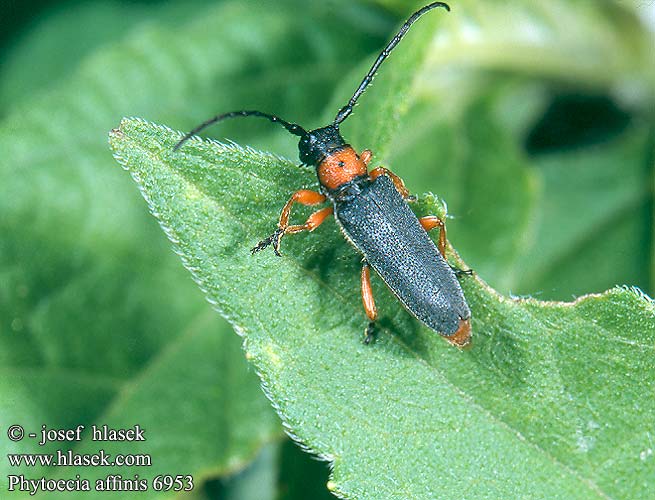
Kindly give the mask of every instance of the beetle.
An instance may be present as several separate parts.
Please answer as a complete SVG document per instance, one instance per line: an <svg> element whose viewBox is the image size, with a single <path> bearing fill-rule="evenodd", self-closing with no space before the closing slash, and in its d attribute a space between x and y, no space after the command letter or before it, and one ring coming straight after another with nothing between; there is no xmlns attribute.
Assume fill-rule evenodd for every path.
<svg viewBox="0 0 655 500"><path fill-rule="evenodd" d="M250 250L253 254L271 246L276 255L280 256L280 243L285 235L314 230L330 216L334 216L344 236L363 256L360 280L363 305L369 321L365 330L364 343L368 344L375 338L377 314L370 281L370 268L374 269L406 309L419 320L458 347L466 346L471 339L470 311L457 278L459 274L471 274L470 270L464 271L451 267L446 260L446 231L444 222L436 216L417 217L407 203L414 200L400 178L384 167L367 170L373 154L369 149L359 154L342 138L338 127L352 112L357 101L372 81L378 69L418 18L436 7L451 10L445 2L434 2L420 9L409 17L378 57L347 104L340 109L330 125L308 131L299 125L260 111L235 111L215 116L190 131L175 146L175 151L187 140L210 125L225 119L252 116L267 119L282 126L291 134L299 137L299 157L302 164L315 167L321 191L299 190L294 193L282 209L276 230ZM331 204L311 214L304 224L294 225L289 224L292 206L296 203L313 207L325 202ZM437 245L429 238L427 231L439 227L439 236Z"/></svg>

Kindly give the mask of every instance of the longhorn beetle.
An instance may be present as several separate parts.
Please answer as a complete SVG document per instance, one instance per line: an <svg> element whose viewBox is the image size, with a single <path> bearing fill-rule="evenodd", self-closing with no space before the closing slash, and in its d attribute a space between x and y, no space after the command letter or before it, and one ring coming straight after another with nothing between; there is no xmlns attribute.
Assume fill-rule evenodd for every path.
<svg viewBox="0 0 655 500"><path fill-rule="evenodd" d="M445 259L447 241L444 221L435 216L416 217L407 202L413 200L401 179L383 166L367 171L372 152L365 149L359 156L340 134L339 126L351 114L356 103L373 79L378 69L417 19L430 10L441 7L449 11L449 5L435 1L412 14L380 54L347 104L339 110L333 122L325 127L307 131L301 126L260 111L235 111L215 116L193 129L176 144L175 151L191 137L212 124L230 118L254 116L264 118L281 125L290 133L299 137L299 158L303 164L315 167L320 185L320 192L305 190L296 191L282 209L277 229L251 249L253 254L271 245L276 255L280 256L280 244L283 236L303 231L313 231L332 213L345 237L363 256L361 275L361 289L364 308L369 321L365 331L364 344L370 343L374 339L377 314L370 281L370 266L376 271L407 310L431 329L441 334L453 344L462 347L468 344L471 336L470 312L456 275L472 273L452 268ZM327 201L332 204L317 211L302 225L289 225L291 209L295 202L311 207ZM426 233L436 227L440 229L437 247Z"/></svg>

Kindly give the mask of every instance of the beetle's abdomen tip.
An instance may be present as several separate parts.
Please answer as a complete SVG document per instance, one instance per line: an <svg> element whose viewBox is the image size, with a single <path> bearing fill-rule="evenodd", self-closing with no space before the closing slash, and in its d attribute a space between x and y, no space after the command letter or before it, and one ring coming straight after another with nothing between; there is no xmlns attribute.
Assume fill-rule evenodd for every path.
<svg viewBox="0 0 655 500"><path fill-rule="evenodd" d="M471 330L470 319L462 320L461 318L460 321L459 326L456 332L449 336L445 337L447 341L459 348L463 348L467 347L471 345Z"/></svg>

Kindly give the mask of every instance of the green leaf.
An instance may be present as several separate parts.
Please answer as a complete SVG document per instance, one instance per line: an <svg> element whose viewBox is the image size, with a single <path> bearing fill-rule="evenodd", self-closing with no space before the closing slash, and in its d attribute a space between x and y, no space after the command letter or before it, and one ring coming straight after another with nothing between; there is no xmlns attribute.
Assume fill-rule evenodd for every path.
<svg viewBox="0 0 655 500"><path fill-rule="evenodd" d="M362 346L361 337L365 319L360 306L358 279L359 258L343 241L335 224L326 224L314 233L284 240L282 260L268 253L251 256L248 249L275 226L277 213L292 187L311 187L314 182L313 174L277 157L232 145L192 140L177 154L171 149L182 134L136 119L125 119L109 138L118 161L128 168L197 282L244 337L247 355L255 364L269 395L288 428L305 445L333 463L332 490L348 498L517 498L635 498L647 496L655 470L651 440L655 418L653 351L655 336L655 303L634 289L618 288L568 304L503 298L477 278L462 281L473 315L474 347L467 351L456 350L416 322L378 282L373 285L384 328L375 346Z"/></svg>
<svg viewBox="0 0 655 500"><path fill-rule="evenodd" d="M443 54L456 54L464 60L472 62L471 67L483 66L523 71L527 74L539 72L581 85L603 86L610 83L622 85L628 74L638 75L637 81L642 83L651 77L643 63L649 40L625 12L621 23L605 22L581 3L566 12L570 15L568 25L574 24L580 27L573 38L566 22L560 26L551 22L565 5L560 3L549 3L547 9L536 12L510 6L504 14L473 9L469 5L465 12L469 17L457 16L445 22L436 16L421 22L423 28L417 26L397 53L405 51L405 55L392 57L385 65L385 78L380 78L361 101L369 104L359 107L353 117L344 127L350 140L357 148L370 147L382 158L393 157L387 165L398 171L404 168L415 168L425 179L431 175L422 167L430 162L449 167L445 178L456 189L450 189L442 183L421 181L420 185L435 186L435 191L445 195L458 217L454 222L453 241L461 242L462 247L476 262L476 269L504 287L510 287L521 274L515 270L517 260L526 250L525 234L534 231L531 213L536 202L540 202L537 189L539 179L516 144L516 139L508 131L517 136L523 133L535 111L544 98L536 99L534 91L519 101L516 92L496 92L497 84L486 86L491 80L467 73L457 75L455 80L461 82L456 92L442 92L453 87L452 77L443 84L437 69L449 63L457 64L459 60L444 59ZM563 363L557 355L549 356L550 350L567 354L558 342L539 349L543 329L535 331L523 344L516 339L517 331L522 334L519 338L523 341L525 326L517 328L515 322L508 320L499 328L482 333L495 334L496 343L485 342L485 337L477 341L483 344L477 348L483 350L473 362L452 365L450 357L444 364L432 354L434 349L444 349L441 345L434 346L434 341L414 324L379 284L374 284L377 299L387 313L387 328L392 331L432 366L442 369L444 379L468 395L474 403L494 416L501 415L500 421L510 429L510 444L516 430L529 437L529 442L545 455L541 459L551 463L551 469L544 469L543 483L552 481L543 496L548 497L548 490L554 496L573 487L571 483L577 479L593 489L602 489L609 479L604 483L590 472L593 463L603 463L607 449L603 450L588 463L580 465L582 461L570 456L579 448L586 454L588 448L595 446L595 420L577 409L569 410L566 406L566 398L549 395L540 407L529 406L528 411L517 402L517 398L533 399L545 391L558 393L554 389L570 379L578 381L584 377L579 372L559 378L557 367L551 365ZM301 255L304 250L308 254L300 260L300 271L304 270L315 276L331 290L354 290L353 294L338 302L336 308L326 300L320 301L318 305L310 301L305 308L312 312L314 329L308 328L303 324L296 325L300 331L309 335L335 331L345 321L351 321L350 334L362 328L360 322L351 320L359 308L340 316L343 322L334 322L334 310L343 307L343 303L358 304L356 280L351 280L349 285L343 285L342 276L349 273L356 277L357 264L348 249L343 250L343 243L332 233L328 245L315 243L307 249L306 245L312 241L299 235L295 241L284 241L289 255ZM270 353L266 339L260 339L264 346L265 357L273 360L269 370L264 372L264 379L278 381L277 392L273 391L274 401L282 407L287 402L296 413L292 415L284 414L290 421L293 432L328 429L336 421L341 424L339 411L332 406L333 412L312 427L304 417L319 414L321 404L303 405L302 398L314 399L314 392L302 390L305 386L325 388L326 384L316 375L309 384L311 363L304 364L303 379L289 382L292 376L287 371L288 379L277 376L277 349ZM427 111L424 114L434 134L424 134L429 142L429 148L421 145L403 148L398 147L404 139L391 141L398 128L402 114L420 105L423 98L434 109L445 109L445 119L434 122L434 113ZM275 280L276 286L270 289L272 303L266 305L274 310L272 325L260 319L260 325L268 325L274 347L279 345L276 335L289 336L294 334L280 317L279 309L289 312L283 318L296 317L298 308L288 307L291 299L287 295L304 297L311 294L304 288L299 291L292 286L285 286L291 280L260 273L263 279ZM261 208L249 205L252 200L245 196L241 178L234 187L240 195L238 199L229 198L229 194L218 188L222 184L234 182L234 177L227 175L215 182L205 181L207 197L213 200L215 195L221 199L220 207L230 206L229 213L236 214L243 204L255 210L244 212L259 221ZM331 438L343 446L349 446L351 450L374 449L379 442L370 443L363 439L358 442L352 438L354 425L352 421L337 437L325 432L315 432L313 441L301 432L304 442L323 454L334 453L325 443ZM291 184L284 172L276 172L283 176L284 194L277 191L268 194L273 198L279 196L275 204L265 205L266 213L276 214L289 193L289 187L313 186L315 181L311 174ZM332 106L327 106L325 115L329 120L352 90L369 64L362 64L360 68L346 79ZM523 27L522 19L535 17L538 25L551 27L545 43L538 48ZM543 438L539 433L544 420L533 417L542 411L552 418L545 421L558 432L568 431L560 442ZM336 393L358 394L351 384L344 391L338 368L321 372L328 380L337 380ZM361 480L361 471L369 469L378 470L379 464L368 455L368 462L343 465ZM425 51L426 37L437 26L442 27L440 23L453 23L448 30L439 29L435 44L439 50ZM470 24L473 18L482 35L473 43L460 44L467 39L460 36ZM366 491L359 496L388 495L389 491L377 491L374 485L367 487L359 483L351 491ZM516 496L516 475L506 490L492 491L489 496ZM341 360L339 356L309 358L324 368ZM563 395L574 401L586 400L587 394L576 387ZM273 215L267 226L252 232L252 245L276 223ZM235 153L234 164L251 167L255 159L247 152L243 158ZM522 393L514 387L500 389L496 386L507 383L505 379L525 381ZM584 53L588 55L580 66L572 69L570 53ZM574 476L573 481L565 482L554 479L562 467ZM426 130L425 123L418 127L410 120L406 122L414 124L405 136L415 141L416 132ZM507 448L514 454L506 459L514 465L519 462L516 456L522 448L506 443ZM506 205L505 213L490 209L496 198L502 198ZM237 269L232 276L239 276L239 271L250 272L251 267L240 261L234 263ZM572 414L568 427L553 417L557 410L568 418ZM439 495L460 497L463 490L469 495L469 490L453 488L450 494L439 491ZM486 21L505 17L517 22L493 24ZM501 383L488 375L500 365ZM285 353L295 362L298 356L309 356L304 351L299 355L297 350ZM488 468L507 470L497 460L489 461ZM439 142L441 157L433 158L435 136ZM230 299L224 298L222 307L234 308L235 296ZM551 320L553 330L561 329L560 337L565 337L567 330ZM382 403L370 413L388 415ZM314 349L327 348L327 352L335 352L334 345L322 346L311 344ZM601 436L601 442L616 426L617 417L608 427L609 431ZM613 39L623 40L608 51L607 41ZM639 458L648 459L650 448L646 444ZM353 397L344 397L342 407L351 407ZM284 309L273 294L274 290L284 297ZM254 198L262 203L261 188L252 192ZM585 347L578 342L571 347L573 354ZM647 473L637 472L638 477L647 477L652 465L646 463ZM185 181L194 186L198 178L185 176ZM461 457L473 447L462 446L459 451ZM498 93L506 100L505 106L498 106ZM609 439L614 443L622 442L622 436L618 435ZM484 391L478 387L479 380L487 380ZM481 491L473 490L471 497L482 497ZM411 158L411 163L405 167L400 166L406 158ZM439 441L453 441L451 436L439 437ZM647 418L652 417L652 406L646 409ZM267 170L266 175L275 181L275 174ZM493 189L485 194L483 187L493 185ZM624 402L623 411L630 407L630 400ZM520 56L536 54L540 56L532 59ZM429 200L422 205L426 212L430 206ZM364 385L370 380L379 380L382 376L365 379ZM488 311L487 324L495 317ZM526 351L532 352L532 357L519 355ZM438 211L439 204L431 206L431 211ZM248 319L239 322L237 317L236 323L248 325ZM468 376L471 372L474 383L472 388ZM395 379L394 375L384 374L385 379ZM652 319L652 309L646 312L648 319ZM217 172L211 167L211 176L219 176ZM585 490L577 491L580 496L587 496ZM340 375L352 376L352 369ZM452 402L445 397L444 408ZM616 292L622 300L626 292ZM488 242L488 247L479 245L480 241ZM474 219L465 210L478 215ZM242 238L236 237L231 248ZM307 212L296 215L300 220ZM486 367L481 374L478 365ZM462 170L466 171L468 177L462 177ZM231 314L233 318L239 316L237 311ZM370 415L356 417L366 420ZM504 319L503 314L498 313L497 318ZM458 48L457 52L451 51L452 46ZM340 464L337 460L337 479ZM539 484L531 486L539 491ZM558 317L560 322L570 321ZM446 467L450 467L450 463L444 460ZM647 334L652 338L652 328ZM499 60L496 54L504 54ZM261 311L262 319L267 311ZM256 322L256 318L250 318L250 322ZM622 357L624 363L629 354ZM228 201L223 202L223 197L228 197ZM519 314L519 318L530 323ZM451 390L450 397L456 399ZM488 95L478 97L482 92ZM289 151L275 147L275 150ZM280 323L286 327L277 328ZM380 401L384 398L377 393ZM252 225L252 221L242 223ZM353 356L343 356L349 360ZM219 282L220 276L213 279ZM622 32L630 34L623 37ZM499 329L505 336L498 334ZM443 174L438 180L444 180ZM642 350L648 347L638 346ZM413 475L411 481L417 481ZM304 275L300 272L295 277ZM539 62L538 68L533 64Z"/></svg>
<svg viewBox="0 0 655 500"><path fill-rule="evenodd" d="M601 291L609 286L626 282L646 290L651 286L651 279L644 270L649 267L650 257L648 249L653 238L653 229L650 211L653 195L649 180L653 171L650 158L653 147L649 127L635 124L611 142L589 146L582 150L546 154L535 160L542 189L534 219L534 239L529 243L516 267L518 279L514 284L513 291L520 293L532 293L539 289L541 298L550 299Z"/></svg>
<svg viewBox="0 0 655 500"><path fill-rule="evenodd" d="M219 479L206 483L203 489L197 488L192 494L186 494L184 498L191 500L213 499L230 500L276 500L277 482L277 473L279 458L279 447L276 443L264 447L254 461L245 469L231 476Z"/></svg>

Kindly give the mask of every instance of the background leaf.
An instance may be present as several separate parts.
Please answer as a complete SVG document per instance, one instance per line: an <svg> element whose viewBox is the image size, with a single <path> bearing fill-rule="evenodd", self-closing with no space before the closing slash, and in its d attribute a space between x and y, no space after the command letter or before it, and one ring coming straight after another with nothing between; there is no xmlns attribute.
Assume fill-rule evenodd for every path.
<svg viewBox="0 0 655 500"><path fill-rule="evenodd" d="M83 2L73 8L55 8L44 15L37 17L29 31L18 38L0 63L0 109L5 113L20 102L28 100L46 88L51 88L75 70L79 62L104 46L122 38L138 25L153 23L169 26L178 25L196 16L195 10L206 8L207 2L196 0L192 2L166 2L155 9L142 4L125 3L108 0L100 0L92 2Z"/></svg>

